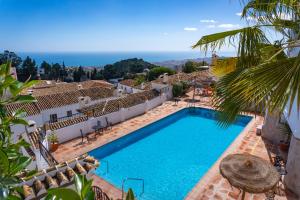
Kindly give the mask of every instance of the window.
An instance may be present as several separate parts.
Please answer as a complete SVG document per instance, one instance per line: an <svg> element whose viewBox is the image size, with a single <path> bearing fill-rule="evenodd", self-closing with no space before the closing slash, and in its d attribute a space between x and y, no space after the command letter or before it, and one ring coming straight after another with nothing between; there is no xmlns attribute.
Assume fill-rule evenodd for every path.
<svg viewBox="0 0 300 200"><path fill-rule="evenodd" d="M68 110L70 111L67 111L67 117L71 117L72 115L72 110Z"/></svg>
<svg viewBox="0 0 300 200"><path fill-rule="evenodd" d="M57 114L51 114L50 117L50 122L57 122Z"/></svg>

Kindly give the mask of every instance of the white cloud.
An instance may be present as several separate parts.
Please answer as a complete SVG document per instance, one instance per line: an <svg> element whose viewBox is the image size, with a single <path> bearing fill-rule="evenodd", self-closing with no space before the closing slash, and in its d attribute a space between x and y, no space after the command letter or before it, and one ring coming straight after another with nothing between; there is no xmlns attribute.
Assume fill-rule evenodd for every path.
<svg viewBox="0 0 300 200"><path fill-rule="evenodd" d="M217 21L210 19L204 19L199 21L202 23L217 23Z"/></svg>
<svg viewBox="0 0 300 200"><path fill-rule="evenodd" d="M224 28L229 29L241 27L240 26L239 24L221 24L217 26L220 28Z"/></svg>
<svg viewBox="0 0 300 200"><path fill-rule="evenodd" d="M207 28L215 28L216 26L212 24L213 25L208 25Z"/></svg>
<svg viewBox="0 0 300 200"><path fill-rule="evenodd" d="M242 12L239 12L235 14L238 16L242 16Z"/></svg>
<svg viewBox="0 0 300 200"><path fill-rule="evenodd" d="M166 32L164 32L163 35L166 36L169 34Z"/></svg>
<svg viewBox="0 0 300 200"><path fill-rule="evenodd" d="M196 31L199 30L195 27L185 27L184 30L187 31Z"/></svg>

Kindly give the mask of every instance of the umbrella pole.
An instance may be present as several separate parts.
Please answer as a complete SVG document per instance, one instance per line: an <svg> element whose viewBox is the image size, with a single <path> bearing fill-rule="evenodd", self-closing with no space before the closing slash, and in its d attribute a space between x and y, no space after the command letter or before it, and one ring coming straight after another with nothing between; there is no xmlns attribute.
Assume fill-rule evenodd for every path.
<svg viewBox="0 0 300 200"><path fill-rule="evenodd" d="M243 189L242 193L242 197L241 200L244 200L245 198L245 191Z"/></svg>

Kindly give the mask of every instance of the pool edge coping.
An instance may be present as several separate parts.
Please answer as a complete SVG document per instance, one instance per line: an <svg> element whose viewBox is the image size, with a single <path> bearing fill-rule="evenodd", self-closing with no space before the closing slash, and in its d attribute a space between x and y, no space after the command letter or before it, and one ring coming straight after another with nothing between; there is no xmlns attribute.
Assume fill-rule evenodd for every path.
<svg viewBox="0 0 300 200"><path fill-rule="evenodd" d="M256 115L249 114L245 114L245 116L249 116L252 117L252 118L240 133L226 149L218 158L205 174L199 180L194 186L187 194L184 198L186 200L194 200L197 195L207 186L210 184L210 179L212 179L215 174L219 174L219 165L222 159L236 150L242 142L247 133L251 131L251 130L255 125L257 120L255 116Z"/></svg>
<svg viewBox="0 0 300 200"><path fill-rule="evenodd" d="M246 113L242 115L245 116L252 117L252 118L239 134L220 156L213 164L204 175L199 180L193 187L186 195L183 199L190 200L194 199L194 197L190 197L196 195L193 193L199 194L199 191L194 191L200 186L203 190L208 183L210 183L206 180L213 178L211 176L217 173L219 173L219 167L218 169L219 164L224 157L229 154L233 152L234 152L241 143L244 137L253 126L255 125L256 119L255 115L247 113ZM135 132L157 122L158 121L163 119L169 116L181 111L181 110L189 108L190 107L180 107L180 108L152 121L148 123L146 123L138 128L130 131L105 143L86 152L87 153L88 153L98 148L100 148L117 140L134 133ZM208 106L204 106L200 105L202 106L195 106L195 108L200 108L208 110L217 111L217 110L212 107ZM103 178L103 177L93 173L93 175L100 177L106 183L111 185L118 190L120 190L121 189L117 187ZM206 184L202 184L205 183L206 181Z"/></svg>

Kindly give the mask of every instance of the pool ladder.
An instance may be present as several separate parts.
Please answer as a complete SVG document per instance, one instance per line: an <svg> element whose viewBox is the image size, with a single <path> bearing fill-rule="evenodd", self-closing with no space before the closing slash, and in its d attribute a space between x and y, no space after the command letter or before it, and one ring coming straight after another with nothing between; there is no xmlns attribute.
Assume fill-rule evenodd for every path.
<svg viewBox="0 0 300 200"><path fill-rule="evenodd" d="M126 182L127 181L131 180L135 181L139 181L142 182L142 191L140 195L144 193L144 179L140 178L130 178L128 177L122 180L122 200L124 199L124 186Z"/></svg>

